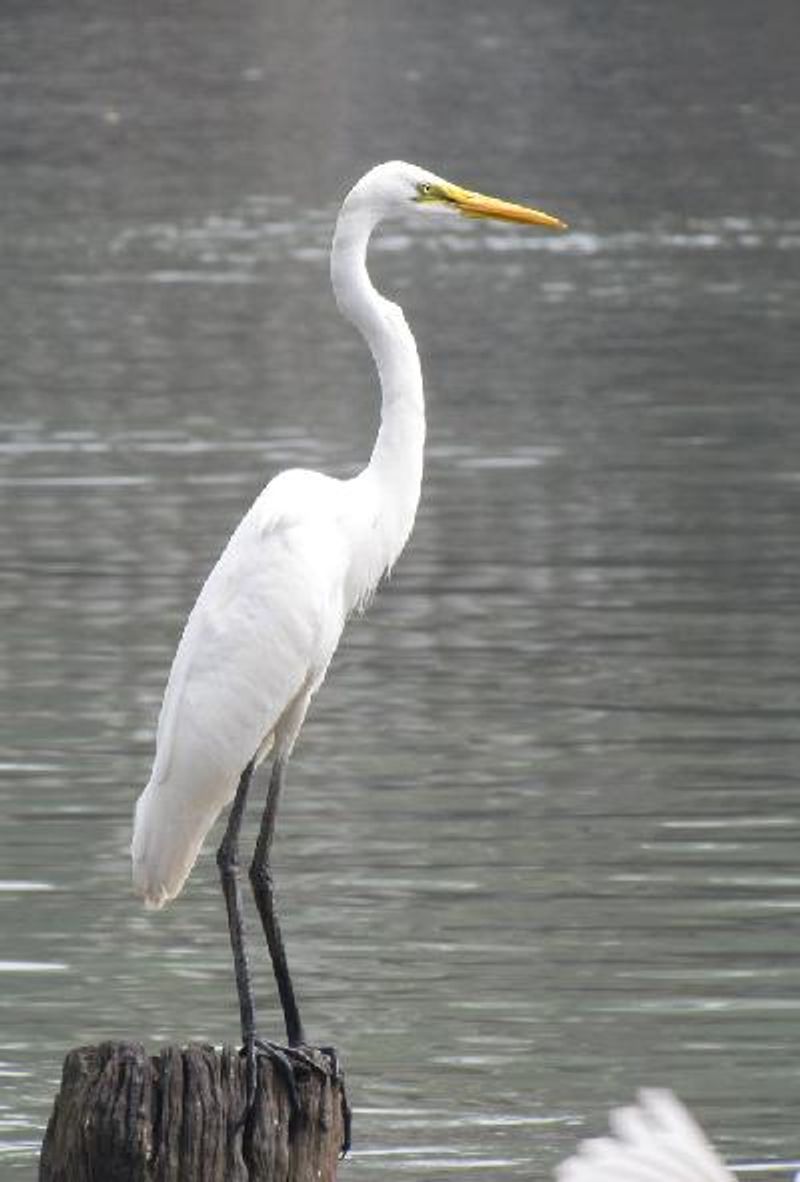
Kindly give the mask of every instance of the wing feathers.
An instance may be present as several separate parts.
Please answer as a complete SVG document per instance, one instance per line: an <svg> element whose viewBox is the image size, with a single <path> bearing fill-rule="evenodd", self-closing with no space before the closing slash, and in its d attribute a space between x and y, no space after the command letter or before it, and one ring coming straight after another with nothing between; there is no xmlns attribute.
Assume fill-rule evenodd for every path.
<svg viewBox="0 0 800 1182"><path fill-rule="evenodd" d="M268 748L273 735L290 743L295 735L283 733L283 718L291 718L300 694L304 704L323 677L344 625L343 596L344 563L341 539L332 525L340 482L296 470L283 473L268 486L241 521L203 587L189 617L172 666L159 719L155 760L150 781L137 806L133 842L135 886L151 905L160 906L179 891L217 814L233 797L241 773L252 757Z"/></svg>
<svg viewBox="0 0 800 1182"><path fill-rule="evenodd" d="M577 1153L559 1166L556 1171L557 1182L734 1182L733 1175L726 1169L697 1124L677 1098L668 1090L646 1089L639 1093L637 1105L614 1110L609 1119L612 1136L587 1140L580 1145Z"/></svg>

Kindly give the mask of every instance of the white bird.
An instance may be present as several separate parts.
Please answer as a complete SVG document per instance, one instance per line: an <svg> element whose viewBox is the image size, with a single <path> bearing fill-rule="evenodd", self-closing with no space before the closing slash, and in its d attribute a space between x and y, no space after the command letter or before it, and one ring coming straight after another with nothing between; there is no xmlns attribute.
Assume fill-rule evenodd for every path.
<svg viewBox="0 0 800 1182"><path fill-rule="evenodd" d="M556 1168L556 1182L735 1182L733 1174L728 1171L694 1119L670 1090L642 1089L636 1105L614 1110L609 1119L612 1136L589 1139L581 1143L576 1154Z"/></svg>
<svg viewBox="0 0 800 1182"><path fill-rule="evenodd" d="M339 212L331 254L331 281L340 310L364 336L377 367L381 390L381 424L369 463L355 478L337 479L309 470L287 470L273 477L244 516L207 579L190 614L172 665L160 713L153 772L136 805L132 849L134 887L150 907L159 908L179 894L207 833L223 807L234 801L217 858L226 904L239 1001L243 1044L253 1073L257 1048L278 1057L277 1048L258 1040L244 935L237 870L239 831L253 769L269 754L274 762L250 877L282 1003L289 1049L303 1046L304 1035L273 902L269 855L284 771L315 690L321 685L349 614L365 602L403 549L413 525L421 488L425 420L422 377L415 341L401 309L376 291L365 267L370 234L383 218L407 213L461 215L563 228L563 222L539 211L482 196L408 163L392 162L373 167L348 193Z"/></svg>

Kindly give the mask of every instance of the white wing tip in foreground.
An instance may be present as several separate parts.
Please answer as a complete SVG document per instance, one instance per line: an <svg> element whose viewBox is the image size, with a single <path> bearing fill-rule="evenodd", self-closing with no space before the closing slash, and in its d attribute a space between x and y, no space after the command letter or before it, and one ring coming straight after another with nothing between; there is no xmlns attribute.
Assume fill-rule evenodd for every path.
<svg viewBox="0 0 800 1182"><path fill-rule="evenodd" d="M694 1119L670 1090L645 1089L639 1092L636 1105L612 1111L609 1121L611 1136L583 1141L576 1153L556 1169L556 1182L735 1182L734 1176L728 1171Z"/></svg>

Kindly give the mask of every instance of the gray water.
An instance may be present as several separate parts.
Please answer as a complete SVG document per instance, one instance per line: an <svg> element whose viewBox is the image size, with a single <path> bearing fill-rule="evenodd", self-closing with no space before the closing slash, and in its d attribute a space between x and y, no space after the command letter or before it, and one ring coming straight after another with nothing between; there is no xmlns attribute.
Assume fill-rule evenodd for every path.
<svg viewBox="0 0 800 1182"><path fill-rule="evenodd" d="M787 1163L800 1154L800 888L797 787L800 631L800 411L796 390L800 239L796 4L709 0L699 5L508 0L505 4L282 0L129 5L6 2L0 15L2 301L0 389L1 577L0 1177L30 1177L67 1048L104 1039L233 1041L237 1015L213 856L206 851L181 898L163 914L145 914L129 893L127 850L131 806L148 774L160 695L183 620L211 563L259 487L281 466L301 464L348 475L367 457L376 425L374 379L360 339L340 321L327 288L327 250L337 203L355 176L380 158L407 157L472 186L542 206L571 222L567 236L446 222L388 226L372 252L375 280L403 304L418 337L428 388L430 432L423 503L410 547L365 617L353 621L295 751L275 855L285 930L310 1036L339 1045L356 1109L355 1148L343 1179L547 1178L556 1161L642 1083L671 1086L692 1105L731 1161ZM263 1030L281 1034L267 968L258 979Z"/></svg>

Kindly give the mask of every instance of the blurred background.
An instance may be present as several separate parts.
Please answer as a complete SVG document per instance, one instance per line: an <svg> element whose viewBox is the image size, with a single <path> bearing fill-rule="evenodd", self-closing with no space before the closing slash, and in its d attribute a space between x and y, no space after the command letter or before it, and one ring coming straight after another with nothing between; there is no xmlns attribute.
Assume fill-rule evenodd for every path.
<svg viewBox="0 0 800 1182"><path fill-rule="evenodd" d="M356 1109L355 1148L343 1179L547 1179L555 1163L641 1084L669 1085L693 1106L729 1159L777 1164L771 1177L789 1177L800 1097L800 895L798 802L800 610L797 299L800 291L798 12L795 0L706 0L694 5L596 0L441 0L194 0L190 3L6 0L0 14L2 314L0 318L0 717L0 1177L30 1178L67 1049L106 1039L235 1041L238 1030L224 916L211 848L172 909L147 915L130 893L127 848L132 803L149 775L158 705L184 618L229 533L267 478L289 464L351 475L367 458L377 423L375 379L361 340L337 315L326 260L336 208L350 184L375 161L404 157L469 186L541 206L571 223L566 236L438 220L387 226L371 253L375 282L405 306L426 370L430 425L426 481L415 535L366 617L353 621L296 749L280 819L275 861L285 931L310 1037L339 1046ZM257 980L264 1032L282 1033L265 961Z"/></svg>

